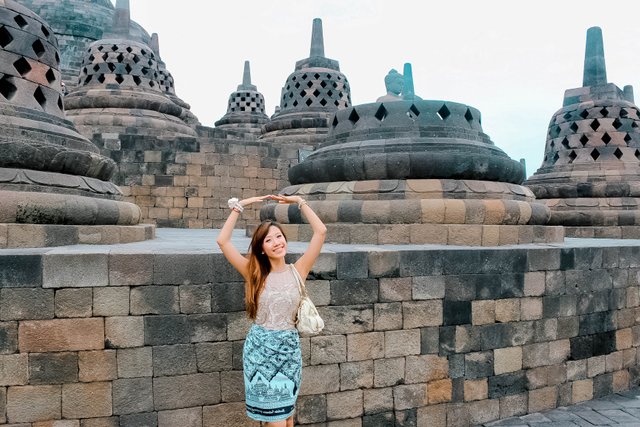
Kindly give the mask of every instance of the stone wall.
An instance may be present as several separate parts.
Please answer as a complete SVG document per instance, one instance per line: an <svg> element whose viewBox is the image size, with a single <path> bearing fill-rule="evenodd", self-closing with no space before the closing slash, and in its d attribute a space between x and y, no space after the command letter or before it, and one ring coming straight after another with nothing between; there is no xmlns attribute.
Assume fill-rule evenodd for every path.
<svg viewBox="0 0 640 427"><path fill-rule="evenodd" d="M639 384L640 246L614 246L592 241L595 248L569 242L562 247L515 247L503 249L415 248L366 252L352 248L322 253L308 281L309 290L327 324L322 335L301 339L305 364L297 420L302 425L359 426L399 425L404 426L465 426L587 400ZM0 422L41 427L40 421L65 419L63 426L191 426L250 425L243 416L242 342L249 325L242 310L242 283L220 253L132 250L97 247L86 253L72 248L0 252Z"/></svg>
<svg viewBox="0 0 640 427"><path fill-rule="evenodd" d="M93 141L102 148L104 154L114 159L120 165L114 181L126 196L125 200L137 204L141 209L144 222L157 224L162 227L185 228L220 228L228 216L227 200L232 197L243 198L274 193L289 185L287 171L292 164L298 163L298 148L311 148L304 144L279 144L263 142L250 135L237 139L222 130L200 127L198 139L186 137L167 139L137 135L99 134L93 136ZM237 226L241 227L259 222L259 209L249 208L244 212Z"/></svg>

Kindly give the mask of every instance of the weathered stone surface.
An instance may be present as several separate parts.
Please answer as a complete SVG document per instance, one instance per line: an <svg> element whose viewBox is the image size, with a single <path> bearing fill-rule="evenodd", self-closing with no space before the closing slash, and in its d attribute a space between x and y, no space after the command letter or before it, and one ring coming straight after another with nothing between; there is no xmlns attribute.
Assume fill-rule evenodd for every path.
<svg viewBox="0 0 640 427"><path fill-rule="evenodd" d="M344 362L347 360L347 340L344 335L336 335L324 336L311 337L311 358L310 363L314 365L317 364L328 364Z"/></svg>
<svg viewBox="0 0 640 427"><path fill-rule="evenodd" d="M0 290L0 320L6 321L9 320L23 320L50 319L54 317L54 294L52 290L36 289L11 289L5 288Z"/></svg>
<svg viewBox="0 0 640 427"><path fill-rule="evenodd" d="M78 364L79 372L78 377L81 382L93 382L113 380L118 377L116 355L116 350L105 350L103 351L97 351L79 352L78 357Z"/></svg>
<svg viewBox="0 0 640 427"><path fill-rule="evenodd" d="M145 345L167 345L183 343L190 343L190 331L187 317L183 315L159 315L157 316L148 316L144 317L144 341Z"/></svg>
<svg viewBox="0 0 640 427"><path fill-rule="evenodd" d="M220 391L220 375L217 373L203 373L197 374L168 377L153 378L153 400L156 410L176 409L186 407L209 405L219 403L221 398ZM183 390L183 393L176 395L175 390Z"/></svg>
<svg viewBox="0 0 640 427"><path fill-rule="evenodd" d="M41 354L33 354L29 355L29 383L34 385L39 384L49 384L72 383L78 381L78 353L43 353Z"/></svg>
<svg viewBox="0 0 640 427"><path fill-rule="evenodd" d="M202 412L202 408L189 408L187 409L180 409L168 411L162 411L158 412L158 427L171 427L179 425L186 427L201 427L203 418ZM229 425L228 423L223 425Z"/></svg>
<svg viewBox="0 0 640 427"><path fill-rule="evenodd" d="M218 343L200 343L196 344L195 348L197 364L199 372L209 372L230 370L233 368L232 349L232 343L228 342L222 342Z"/></svg>
<svg viewBox="0 0 640 427"><path fill-rule="evenodd" d="M108 271L108 255L105 253L100 253L70 254L62 252L63 253L52 253L46 254L43 258L43 288L92 287L106 286L109 284Z"/></svg>
<svg viewBox="0 0 640 427"><path fill-rule="evenodd" d="M251 420L246 416L244 403L236 402L231 403L224 403L216 405L203 407L203 427L215 427L219 425L238 427L258 427L259 423Z"/></svg>
<svg viewBox="0 0 640 427"><path fill-rule="evenodd" d="M61 385L43 385L41 386L33 386L9 387L7 394L7 418L10 422L19 423L24 423L61 418Z"/></svg>
<svg viewBox="0 0 640 427"><path fill-rule="evenodd" d="M154 377L181 375L196 373L197 369L195 347L187 344L182 345L160 346L153 347L153 367Z"/></svg>
<svg viewBox="0 0 640 427"><path fill-rule="evenodd" d="M141 253L117 253L111 252L109 255L109 286L137 286L148 285L153 282L153 255Z"/></svg>
<svg viewBox="0 0 640 427"><path fill-rule="evenodd" d="M335 392L339 391L340 383L340 370L338 365L332 364L334 365L319 365L303 367L302 380L300 391L301 396L313 394L321 394Z"/></svg>
<svg viewBox="0 0 640 427"><path fill-rule="evenodd" d="M340 363L340 387L341 391L357 389L365 389L373 387L373 380L374 374L373 365L373 361L367 360L368 361Z"/></svg>
<svg viewBox="0 0 640 427"><path fill-rule="evenodd" d="M363 394L362 390L353 390L327 394L327 413L329 419L336 419L353 418L361 416L363 412Z"/></svg>
<svg viewBox="0 0 640 427"><path fill-rule="evenodd" d="M89 319L60 319L36 321L26 321L19 324L19 347L21 352L44 352L90 350L98 350L103 348L105 339L104 322L102 318L93 318Z"/></svg>
<svg viewBox="0 0 640 427"><path fill-rule="evenodd" d="M92 299L93 295L93 289L87 288L83 288L81 289L58 289L55 293L55 316L60 318L67 317L90 317L93 312L93 303ZM128 303L127 305L127 313L128 315Z"/></svg>
<svg viewBox="0 0 640 427"><path fill-rule="evenodd" d="M1 363L0 366L0 386L24 385L28 384L29 379L28 356L27 354L16 354L14 355L8 355L0 356Z"/></svg>
<svg viewBox="0 0 640 427"><path fill-rule="evenodd" d="M326 395L310 395L308 396L300 396L296 404L297 419L299 423L303 423L307 424L312 423L321 423L326 421L327 407L327 400Z"/></svg>
<svg viewBox="0 0 640 427"><path fill-rule="evenodd" d="M0 322L0 354L11 354L17 352L18 342L18 322Z"/></svg>
<svg viewBox="0 0 640 427"><path fill-rule="evenodd" d="M211 289L211 285L184 285L179 287L180 312L185 314L204 313L210 313L212 308ZM159 418L159 422L161 425L160 418Z"/></svg>
<svg viewBox="0 0 640 427"><path fill-rule="evenodd" d="M129 287L108 287L106 288L97 288L93 290L93 316L100 316L109 317L112 316L127 316L129 313Z"/></svg>
<svg viewBox="0 0 640 427"><path fill-rule="evenodd" d="M132 288L131 293L131 314L135 315L152 314L176 314L180 312L179 301L179 290L177 286L145 286Z"/></svg>
<svg viewBox="0 0 640 427"><path fill-rule="evenodd" d="M379 359L374 361L374 388L393 386L400 384L404 381L405 371L405 358L400 357L398 358L391 358Z"/></svg>
<svg viewBox="0 0 640 427"><path fill-rule="evenodd" d="M105 382L93 382L95 383L84 384L80 383L76 384L66 384L62 386L62 416L66 418L89 418L110 416L112 413L112 388L111 383Z"/></svg>
<svg viewBox="0 0 640 427"><path fill-rule="evenodd" d="M117 350L117 370L119 378L126 378L149 377L153 376L153 366L152 347L140 347L138 348L126 348Z"/></svg>
<svg viewBox="0 0 640 427"><path fill-rule="evenodd" d="M154 398L151 378L133 378L129 379L120 379L114 380L112 384L113 390L113 413L117 415L130 414L150 411L154 411Z"/></svg>
<svg viewBox="0 0 640 427"><path fill-rule="evenodd" d="M119 348L136 347L144 345L145 338L144 329L144 322L143 317L137 317L129 316L127 317L111 317L105 318L105 345L109 348Z"/></svg>
<svg viewBox="0 0 640 427"><path fill-rule="evenodd" d="M352 361L375 359L384 357L384 333L380 332L370 332L372 333L354 334L347 334L347 360Z"/></svg>

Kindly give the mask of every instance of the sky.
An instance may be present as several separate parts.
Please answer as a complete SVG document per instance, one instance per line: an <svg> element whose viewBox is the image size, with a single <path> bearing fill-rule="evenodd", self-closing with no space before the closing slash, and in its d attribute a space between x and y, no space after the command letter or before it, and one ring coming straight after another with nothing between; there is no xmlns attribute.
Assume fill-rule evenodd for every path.
<svg viewBox="0 0 640 427"><path fill-rule="evenodd" d="M323 20L325 56L339 61L341 70L350 81L352 105L369 103L385 93L384 77L393 67L401 73L404 62L412 63L416 94L424 99L460 102L481 110L484 132L514 160L525 158L529 177L541 166L548 123L555 111L561 108L564 90L581 86L586 33L590 26L600 26L603 32L608 81L620 86L633 85L640 104L640 0L614 0L607 2L591 0L456 0L452 1L406 0L242 0L218 2L201 0L130 0L132 18L150 32L159 34L161 57L174 77L177 95L188 103L203 125L211 126L226 113L228 97L241 82L244 60L251 60L252 82L265 97L267 114L271 115L279 101L281 89L297 61L309 56L312 20L317 17Z"/></svg>

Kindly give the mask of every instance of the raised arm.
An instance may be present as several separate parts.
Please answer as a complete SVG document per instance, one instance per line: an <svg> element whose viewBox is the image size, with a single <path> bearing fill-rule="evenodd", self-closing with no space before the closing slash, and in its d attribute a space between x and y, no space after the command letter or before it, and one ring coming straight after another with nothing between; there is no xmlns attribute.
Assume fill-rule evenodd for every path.
<svg viewBox="0 0 640 427"><path fill-rule="evenodd" d="M316 260L319 255L325 240L327 228L321 220L302 197L298 196L281 196L279 195L270 197L278 202L287 204L296 203L299 205L301 212L305 217L312 228L313 234L308 247L304 254L298 260L294 265L302 277L306 278Z"/></svg>
<svg viewBox="0 0 640 427"><path fill-rule="evenodd" d="M234 268L246 279L248 276L248 259L240 253L236 247L232 244L231 239L232 233L243 208L253 203L260 202L271 196L262 196L245 199L238 202L239 207L233 207L216 240L217 243L225 257Z"/></svg>

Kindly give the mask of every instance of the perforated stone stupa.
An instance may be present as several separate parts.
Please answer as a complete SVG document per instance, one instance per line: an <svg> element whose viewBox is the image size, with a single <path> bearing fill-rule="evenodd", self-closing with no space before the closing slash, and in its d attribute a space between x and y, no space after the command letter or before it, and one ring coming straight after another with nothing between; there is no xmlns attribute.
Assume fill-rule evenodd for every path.
<svg viewBox="0 0 640 427"><path fill-rule="evenodd" d="M237 90L230 95L228 103L227 113L219 120L215 124L215 126L229 132L238 131L242 133L248 133L258 135L261 133L262 126L270 120L265 113L265 102L264 97L251 82L250 63L245 60L242 84L238 85Z"/></svg>
<svg viewBox="0 0 640 427"><path fill-rule="evenodd" d="M525 183L551 210L550 224L567 226L567 232L573 236L640 237L640 111L634 103L632 87L627 86L622 90L612 83L607 82L602 33L600 28L594 27L588 30L585 56L583 86L565 91L563 107L554 114L549 125L543 164Z"/></svg>
<svg viewBox="0 0 640 427"><path fill-rule="evenodd" d="M69 89L75 87L81 66L85 50L87 45L102 38L104 31L112 26L115 12L115 8L110 0L21 0L17 2L33 11L46 21L51 27L58 40L61 57L60 67L63 80ZM150 36L140 25L132 21L130 25L130 38L144 43L149 43Z"/></svg>
<svg viewBox="0 0 640 427"><path fill-rule="evenodd" d="M140 209L134 204L121 202L121 191L109 181L117 166L113 161L99 154L98 148L76 131L71 122L65 119L62 98L58 45L52 30L38 15L12 0L5 0L0 6L0 63L2 67L0 88L0 223L10 224L8 242L0 242L0 246L44 246L82 242L105 242L107 232L111 234L110 241L144 240L145 229L121 229L57 227L52 225L136 225L140 219ZM37 226L44 223L51 226Z"/></svg>
<svg viewBox="0 0 640 427"><path fill-rule="evenodd" d="M149 45L131 39L129 35L130 19L128 1L118 0L116 7L117 11L111 34L105 38L90 44L87 48L78 80L78 87L64 99L69 118L73 121L80 132L93 139L102 139L105 134L132 134L168 137L185 136L195 136L196 132L188 123L189 111L184 107L179 105L167 95L166 71L163 76L160 59ZM175 94L172 85L168 95Z"/></svg>
<svg viewBox="0 0 640 427"><path fill-rule="evenodd" d="M283 88L280 103L280 109L271 117L271 121L263 127L263 138L272 141L293 142L305 142L312 145L319 143L327 134L329 125L329 119L334 112L351 106L350 87L345 75L341 73L338 61L325 57L322 21L316 17L313 22L310 56L297 62L294 71L287 79Z"/></svg>
<svg viewBox="0 0 640 427"><path fill-rule="evenodd" d="M490 245L563 240L562 230L558 227L543 227L550 213L546 206L534 202L533 192L520 185L524 177L523 167L497 147L482 130L480 112L473 107L449 101L422 100L411 93L408 98L349 107L336 112L332 119L326 142L299 164L289 170L289 179L293 185L284 189L281 193L303 195L328 225L330 238L343 243L429 243L479 245ZM266 205L261 212L263 218L273 218L287 225L293 237L306 238L310 230L303 222L298 207ZM413 84L410 77L403 86L412 92ZM410 76L410 68L405 68L405 78Z"/></svg>

